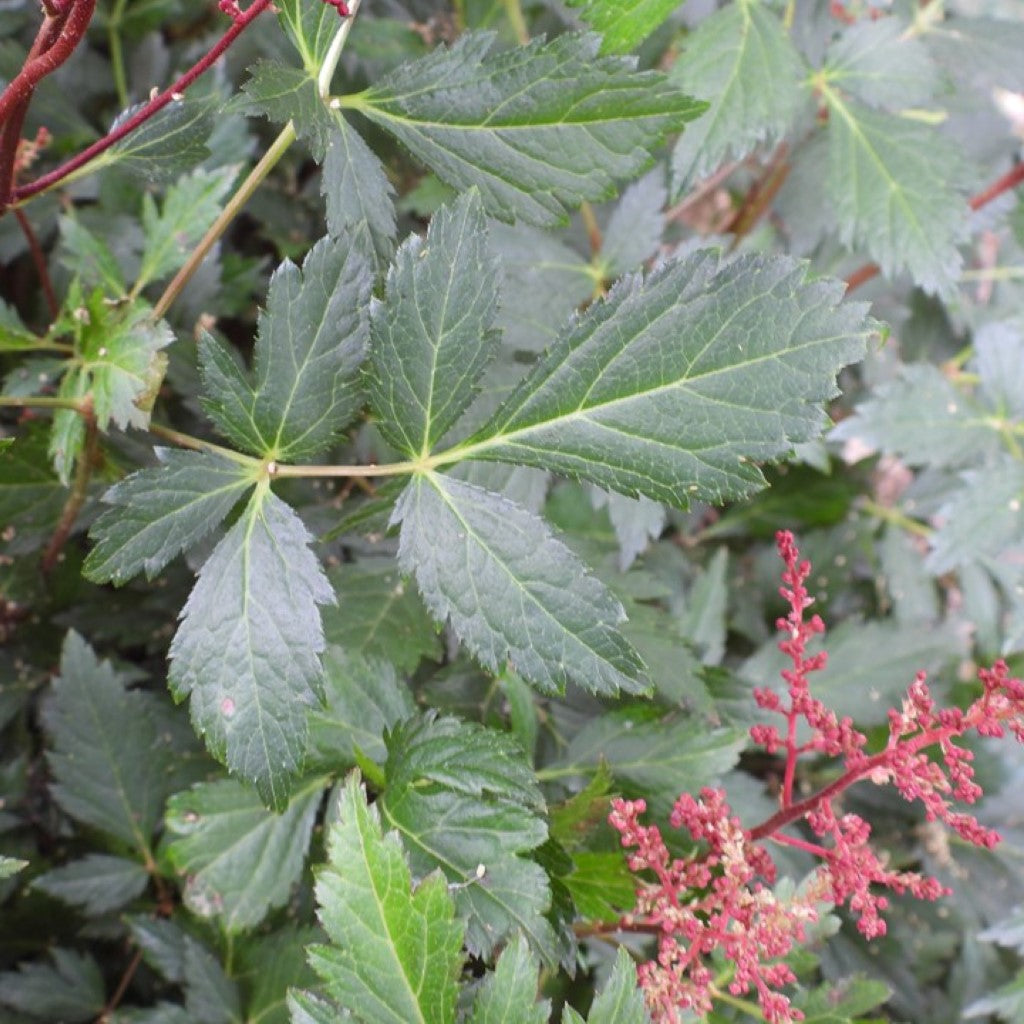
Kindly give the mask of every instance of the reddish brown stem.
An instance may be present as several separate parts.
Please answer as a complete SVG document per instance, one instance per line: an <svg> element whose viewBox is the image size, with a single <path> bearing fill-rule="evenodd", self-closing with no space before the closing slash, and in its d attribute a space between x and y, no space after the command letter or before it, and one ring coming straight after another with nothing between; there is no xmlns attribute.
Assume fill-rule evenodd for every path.
<svg viewBox="0 0 1024 1024"><path fill-rule="evenodd" d="M983 207L1004 193L1011 190L1024 182L1024 162L1018 164L982 191L969 199L968 204L971 210L977 210ZM847 289L848 293L878 275L881 269L874 263L869 263L860 267L846 278Z"/></svg>
<svg viewBox="0 0 1024 1024"><path fill-rule="evenodd" d="M143 954L141 950L137 950L124 972L115 991L96 1020L96 1024L107 1024L111 1016L123 998L133 977L141 963Z"/></svg>
<svg viewBox="0 0 1024 1024"><path fill-rule="evenodd" d="M250 6L235 19L231 26L208 53L164 91L150 100L116 128L65 163L37 179L14 190L14 200L20 201L51 187L87 163L135 130L178 97L215 63L249 24L261 13L271 5L272 0L253 0Z"/></svg>
<svg viewBox="0 0 1024 1024"><path fill-rule="evenodd" d="M46 263L46 260L37 236L26 216L22 210L16 208L15 216L27 241L30 253L38 275L51 318L55 319L59 312L59 306Z"/></svg>
<svg viewBox="0 0 1024 1024"><path fill-rule="evenodd" d="M749 234L769 209L773 200L789 175L788 146L783 142L776 150L763 174L749 191L743 202L725 229L735 236L730 248L734 249L741 239Z"/></svg>

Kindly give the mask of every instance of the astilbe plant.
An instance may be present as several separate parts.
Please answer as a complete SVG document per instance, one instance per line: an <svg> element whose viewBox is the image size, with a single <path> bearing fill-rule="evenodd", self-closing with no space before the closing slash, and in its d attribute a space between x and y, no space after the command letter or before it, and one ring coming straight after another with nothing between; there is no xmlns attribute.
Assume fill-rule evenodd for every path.
<svg viewBox="0 0 1024 1024"><path fill-rule="evenodd" d="M973 776L972 752L956 743L963 736L1003 737L1008 732L1024 742L1024 683L1010 676L1004 661L978 672L983 693L966 709L936 707L923 673L917 674L900 708L889 710L889 739L877 753L867 753L867 737L811 694L809 677L826 666L827 652L808 653L809 642L826 631L821 616L804 614L814 601L805 586L812 566L801 557L792 533L780 530L776 544L785 566L780 591L790 611L776 623L784 638L778 645L792 665L781 673L788 688L784 697L769 688L754 691L759 708L783 716L784 728L762 723L751 728L751 739L769 754L781 754L785 761L778 812L749 830L732 814L723 789L703 788L699 798L683 793L675 803L669 824L687 831L699 847L692 855L673 859L658 827L641 823L646 801L615 799L609 819L630 852L629 869L639 874L636 909L621 922L624 927L658 931L658 957L639 967L638 976L656 1022L673 1022L682 1010L710 1013L717 989L707 958L716 952L734 965L728 991L737 996L754 990L766 1020L775 1024L803 1019L780 990L796 978L784 959L804 939L822 904L848 907L865 938L885 935L886 890L933 901L949 891L936 879L911 871L891 870L869 844L872 826L861 817L836 807L843 792L860 781L893 786L907 801L921 800L928 822L943 822L970 843L991 849L1001 837L957 805L975 803L983 793ZM806 884L784 900L772 890L777 872L766 842L798 848L821 861ZM806 755L840 759L841 772L833 782L808 797L793 798L798 759ZM802 823L815 838L808 840L783 830Z"/></svg>

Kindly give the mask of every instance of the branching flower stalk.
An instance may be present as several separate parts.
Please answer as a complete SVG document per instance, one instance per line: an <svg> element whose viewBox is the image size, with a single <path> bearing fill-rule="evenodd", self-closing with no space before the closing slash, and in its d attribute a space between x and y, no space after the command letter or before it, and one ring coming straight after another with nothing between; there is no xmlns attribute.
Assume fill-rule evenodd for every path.
<svg viewBox="0 0 1024 1024"><path fill-rule="evenodd" d="M973 845L991 849L1000 837L957 805L975 803L983 794L973 775L972 753L955 742L971 732L986 738L1011 734L1024 743L1024 683L1010 676L1004 661L978 673L983 692L967 709L937 708L921 672L910 686L901 708L889 711L889 738L881 751L866 753L867 737L810 693L809 677L826 666L826 652L808 653L809 642L826 631L819 615L804 616L813 601L806 588L811 563L802 560L791 532L778 532L777 547L785 566L780 591L790 610L777 624L784 637L778 646L791 662L781 676L788 687L784 697L769 688L754 691L759 708L782 717L783 728L763 723L751 728L751 739L768 753L785 757L779 810L760 825L747 830L731 812L724 789L705 788L698 797L681 794L669 818L673 828L684 828L700 846L698 854L673 859L657 827L641 823L646 801L614 800L609 820L620 833L631 870L639 874L636 909L619 923L625 929L658 931L658 958L640 966L638 977L656 1022L675 1022L681 1010L710 1013L717 992L707 958L717 953L736 966L727 990L734 996L754 991L764 1018L771 1024L783 1024L803 1018L780 990L797 979L783 959L804 939L822 904L848 907L865 938L885 935L886 890L933 901L949 891L936 879L917 872L890 870L869 844L871 826L858 815L839 811L835 801L852 785L862 781L894 786L904 799L923 803L927 821L940 821ZM795 895L782 899L771 887L777 874L766 841L801 849L819 859L819 866ZM842 770L834 782L805 799L794 799L797 761L805 755L840 759ZM796 823L804 825L804 836L782 831Z"/></svg>

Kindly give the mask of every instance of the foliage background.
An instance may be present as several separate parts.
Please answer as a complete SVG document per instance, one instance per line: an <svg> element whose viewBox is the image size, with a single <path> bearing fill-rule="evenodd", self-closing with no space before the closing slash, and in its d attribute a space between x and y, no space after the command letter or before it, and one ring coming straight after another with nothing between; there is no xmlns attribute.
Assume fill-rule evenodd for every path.
<svg viewBox="0 0 1024 1024"><path fill-rule="evenodd" d="M643 796L663 818L677 794L720 779L745 822L772 811L777 764L743 751L753 687L778 675L772 622L781 609L771 536L780 527L798 530L831 648L817 693L870 734L921 668L949 703L970 699L974 666L1024 650L1024 217L1010 190L970 207L1020 159L1024 21L1019 3L378 4L358 14L332 87L348 121L317 100L315 73L337 14L314 2L282 4L281 19L260 16L172 112L103 157L98 171L35 197L24 209L42 245L63 315L51 319L27 243L13 215L0 219L4 433L18 439L0 454L0 843L3 855L28 862L2 882L0 1020L202 1022L332 1019L314 1000L285 1003L288 987L316 991L305 947L341 949L366 940L343 931L355 911L318 924L315 905L346 904L325 862L328 824L365 837L371 872L398 872L396 916L416 906L439 944L447 933L445 887L435 879L410 894L347 774L354 765L379 796L375 806L398 829L419 879L443 862L470 968L451 962L464 1015L507 939L502 985L610 1021L615 949L592 935L630 906L633 883L606 824L608 796ZM765 469L771 488L736 487L684 509L552 476L542 467L466 461L447 487L488 489L543 517L564 544L552 561L582 559L629 616L620 631L645 661L653 691L648 697L546 680L536 690L475 639L470 616L439 633L410 576L423 557L399 552L389 517L400 488L372 477L280 478L270 537L292 536L280 573L305 581L267 617L295 608L295 651L263 652L301 698L277 708L290 765L259 789L232 776L204 748L168 692L168 651L197 571L245 512L219 526L202 504L187 541L130 570L125 542L136 527L100 499L130 472L155 462L140 382L167 358L152 421L213 438L207 413L231 440L231 411L201 397L217 358L226 379L281 322L257 316L285 257L346 287L340 309L368 308L404 282L381 283L397 242L429 225L460 275L453 282L481 298L471 334L495 353L457 441L483 425L575 312L613 289L614 281L714 244L754 259L783 253L810 260L813 274L847 278L887 327L829 408L838 426ZM957 844L886 793L863 785L847 795L898 864L922 866L955 894L935 906L895 901L888 936L868 944L837 919L834 932L797 960L808 1019L1023 1020L1021 751L979 745L980 815L1005 842L990 853ZM622 146L614 168L599 146L581 156L595 182L544 192L523 170L520 187L488 189L482 172L399 130L394 97L403 67L477 29L496 33L490 59L544 33L564 47L577 27L603 31L605 55L636 50L641 68L710 105L701 117L645 78L638 102L678 106ZM102 2L84 46L38 88L23 134L45 125L54 138L40 158L45 169L97 138L125 110L207 50L228 22L195 0ZM299 136L166 311L146 331L118 311L126 296L153 303L280 127L292 117ZM92 393L102 433L67 543L52 548L72 483L81 417L29 397ZM416 452L380 415L322 438L337 465L393 462ZM0 7L0 78L19 69L39 13L28 3ZM252 482L210 457L198 484L173 451L160 472L207 495L224 478L222 519ZM360 231L376 281L320 250L321 235ZM201 684L180 631L169 686L178 698ZM311 699L319 670L302 666L319 605L323 624L323 704ZM357 980L346 996L356 1019L381 1020ZM457 1012L447 987L421 997L436 1021ZM208 741L245 776L245 754L228 736ZM395 361L369 375L378 414ZM103 369L111 337L128 339L116 372ZM83 362L38 342L73 336ZM194 622L214 618L222 591L195 606ZM470 198L435 213L472 183L488 213ZM744 1019L749 1010L722 1002L715 1019ZM808 786L827 778L828 765L809 765ZM810 868L796 856L786 866L795 880ZM375 307L380 353L389 322Z"/></svg>

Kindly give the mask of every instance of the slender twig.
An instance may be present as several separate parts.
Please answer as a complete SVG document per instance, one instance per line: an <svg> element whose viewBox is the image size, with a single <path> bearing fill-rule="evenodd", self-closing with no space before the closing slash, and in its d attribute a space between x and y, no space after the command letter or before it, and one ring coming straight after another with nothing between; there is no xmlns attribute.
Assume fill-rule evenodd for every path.
<svg viewBox="0 0 1024 1024"><path fill-rule="evenodd" d="M730 248L734 249L745 236L749 234L769 209L775 197L788 177L791 166L788 159L788 146L784 141L776 149L762 175L749 190L744 200L725 229L733 234L733 241Z"/></svg>
<svg viewBox="0 0 1024 1024"><path fill-rule="evenodd" d="M585 227L591 251L592 257L596 257L600 252L603 242L602 233L593 209L589 202L585 201L580 205L580 214Z"/></svg>
<svg viewBox="0 0 1024 1024"><path fill-rule="evenodd" d="M147 102L121 124L73 158L46 174L14 191L14 199L19 202L52 187L89 162L135 130L172 102L178 100L191 85L214 64L253 20L271 5L272 0L254 0L251 4L203 57L168 88ZM79 3L95 3L95 0L78 0Z"/></svg>
<svg viewBox="0 0 1024 1024"><path fill-rule="evenodd" d="M82 414L85 421L85 441L77 463L75 476L70 493L66 501L57 525L41 559L41 568L44 574L48 574L56 563L63 547L71 533L79 513L87 498L89 481L98 459L99 443L99 433L95 418L91 411Z"/></svg>
<svg viewBox="0 0 1024 1024"><path fill-rule="evenodd" d="M0 395L0 407L67 409L83 415L91 413L91 406L87 400L75 399L57 396L42 396L36 395L22 396Z"/></svg>
<svg viewBox="0 0 1024 1024"><path fill-rule="evenodd" d="M45 257L37 236L26 216L22 210L16 209L14 215L26 239L29 249L52 320L59 314L59 306L47 266Z"/></svg>
<svg viewBox="0 0 1024 1024"><path fill-rule="evenodd" d="M132 979L142 961L143 954L140 948L135 953L122 975L114 992L97 1018L95 1024L106 1024L126 993Z"/></svg>
<svg viewBox="0 0 1024 1024"><path fill-rule="evenodd" d="M178 446L197 451L209 451L244 464L256 466L260 465L261 461L251 456L245 455L236 451L176 430L161 424L151 422L148 427L149 432Z"/></svg>
<svg viewBox="0 0 1024 1024"><path fill-rule="evenodd" d="M152 311L152 317L155 321L163 316L194 274L208 253L238 213L297 137L293 124L290 120L229 201L161 295Z"/></svg>

